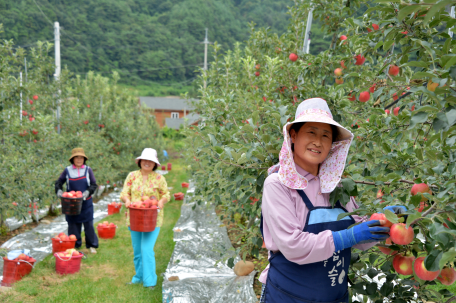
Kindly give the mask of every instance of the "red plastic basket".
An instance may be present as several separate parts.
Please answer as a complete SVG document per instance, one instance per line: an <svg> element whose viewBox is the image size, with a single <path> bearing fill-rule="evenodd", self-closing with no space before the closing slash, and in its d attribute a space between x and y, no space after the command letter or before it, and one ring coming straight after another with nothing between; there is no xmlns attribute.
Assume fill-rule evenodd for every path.
<svg viewBox="0 0 456 303"><path fill-rule="evenodd" d="M70 257L72 258L68 258L64 257L64 258L59 257L57 253L54 253L54 257L56 258L56 272L63 275L66 274L72 274L80 271L81 260L83 256L84 255L74 256Z"/></svg>
<svg viewBox="0 0 456 303"><path fill-rule="evenodd" d="M161 170L166 170L166 166L162 165L161 168Z"/></svg>
<svg viewBox="0 0 456 303"><path fill-rule="evenodd" d="M167 163L167 170L170 171L171 171L172 167L172 163Z"/></svg>
<svg viewBox="0 0 456 303"><path fill-rule="evenodd" d="M113 239L116 233L117 226L113 227L101 227L97 226L97 229L99 237L103 239Z"/></svg>
<svg viewBox="0 0 456 303"><path fill-rule="evenodd" d="M108 215L112 215L120 212L121 206L122 205L116 206L109 204L108 205Z"/></svg>
<svg viewBox="0 0 456 303"><path fill-rule="evenodd" d="M21 261L14 260L10 260L4 257L3 275L3 279L1 285L1 286L5 286L9 287L13 285L17 281L21 280L25 275L29 274L32 270L35 262Z"/></svg>
<svg viewBox="0 0 456 303"><path fill-rule="evenodd" d="M188 188L189 187L189 183L184 182L181 184L183 188Z"/></svg>
<svg viewBox="0 0 456 303"><path fill-rule="evenodd" d="M182 200L184 199L184 195L183 193L181 194L175 193L174 196L175 200Z"/></svg>
<svg viewBox="0 0 456 303"><path fill-rule="evenodd" d="M62 213L68 215L79 215L81 212L83 200L83 198L75 198L61 197L61 199Z"/></svg>
<svg viewBox="0 0 456 303"><path fill-rule="evenodd" d="M151 208L137 208L129 207L130 219L130 228L132 231L145 232L150 232L155 230L157 218L158 211L158 207L154 206Z"/></svg>
<svg viewBox="0 0 456 303"><path fill-rule="evenodd" d="M52 238L52 253L65 251L68 249L70 249L75 248L75 244L77 240L70 240L66 241L58 240L54 238Z"/></svg>

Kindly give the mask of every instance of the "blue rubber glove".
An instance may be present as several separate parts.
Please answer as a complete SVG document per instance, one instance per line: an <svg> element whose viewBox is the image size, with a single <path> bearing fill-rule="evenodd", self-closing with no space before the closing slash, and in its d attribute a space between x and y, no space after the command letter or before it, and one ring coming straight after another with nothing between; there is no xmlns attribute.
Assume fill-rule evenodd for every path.
<svg viewBox="0 0 456 303"><path fill-rule="evenodd" d="M395 205L397 206L388 206L382 209L385 211L385 210L389 210L394 213L397 214L401 214L407 212L407 208L405 206L399 205Z"/></svg>
<svg viewBox="0 0 456 303"><path fill-rule="evenodd" d="M349 229L342 230L340 231L332 232L336 251L340 251L344 249L348 248L360 243L364 243L375 242L385 240L390 237L389 233L390 229L389 227L380 227L380 220L373 220L364 222Z"/></svg>

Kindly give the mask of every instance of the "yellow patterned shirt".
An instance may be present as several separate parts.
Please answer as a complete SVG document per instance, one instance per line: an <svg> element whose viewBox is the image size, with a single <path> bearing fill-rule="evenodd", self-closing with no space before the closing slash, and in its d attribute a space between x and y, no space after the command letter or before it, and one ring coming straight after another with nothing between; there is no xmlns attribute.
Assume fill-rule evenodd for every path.
<svg viewBox="0 0 456 303"><path fill-rule="evenodd" d="M126 179L121 194L121 198L128 197L132 203L133 202L140 201L142 196L146 196L148 197L155 196L157 200L159 200L165 197L169 202L170 198L170 193L168 189L166 180L163 176L155 172L149 173L146 184L143 183L143 177L140 170L130 172ZM163 223L164 209L160 209L157 219L157 227L161 227ZM127 208L126 215L126 223L128 227L130 224L129 216L129 212Z"/></svg>

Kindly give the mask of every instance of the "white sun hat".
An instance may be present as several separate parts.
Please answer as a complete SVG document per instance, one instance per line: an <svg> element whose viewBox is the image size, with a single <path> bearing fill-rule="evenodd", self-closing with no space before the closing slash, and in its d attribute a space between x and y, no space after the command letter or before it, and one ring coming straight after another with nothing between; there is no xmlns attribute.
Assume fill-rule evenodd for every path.
<svg viewBox="0 0 456 303"><path fill-rule="evenodd" d="M320 165L319 172L321 191L323 193L331 193L340 181L344 168L350 146L353 139L353 134L334 120L330 110L325 100L321 98L312 98L303 101L297 108L294 121L288 123L283 126L283 131L284 141L279 156L279 163L273 166L268 169L268 174L278 173L280 182L287 187L294 189L305 189L308 184L308 180L297 172L294 160L294 155L291 146L292 141L289 132L293 123L312 122L326 123L338 127L338 134L333 143L330 151L327 157Z"/></svg>
<svg viewBox="0 0 456 303"><path fill-rule="evenodd" d="M141 156L136 158L135 162L138 163L140 159L141 160L147 160L155 162L157 165L161 165L160 164L157 157L157 152L155 149L149 148L145 148L142 152Z"/></svg>

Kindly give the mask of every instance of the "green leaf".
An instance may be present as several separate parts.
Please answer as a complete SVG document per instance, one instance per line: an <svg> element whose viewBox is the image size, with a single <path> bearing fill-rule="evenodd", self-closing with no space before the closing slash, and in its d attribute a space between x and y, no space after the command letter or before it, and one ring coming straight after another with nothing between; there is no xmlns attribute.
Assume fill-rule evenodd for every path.
<svg viewBox="0 0 456 303"><path fill-rule="evenodd" d="M428 68L429 64L427 62L421 61L410 61L412 62L408 62L402 65L401 66L401 67L406 66L417 67Z"/></svg>
<svg viewBox="0 0 456 303"><path fill-rule="evenodd" d="M387 282L383 284L380 290L380 292L383 296L387 297L388 296L392 293L394 286L391 282Z"/></svg>
<svg viewBox="0 0 456 303"><path fill-rule="evenodd" d="M431 74L433 73L423 72L418 72L414 73L411 79L420 79L428 77L428 78L432 78L436 76L437 75Z"/></svg>
<svg viewBox="0 0 456 303"><path fill-rule="evenodd" d="M377 0L373 2L376 3L391 3L389 2L394 3L399 3L402 1L400 0Z"/></svg>
<svg viewBox="0 0 456 303"><path fill-rule="evenodd" d="M442 251L433 249L430 254L425 258L424 262L425 268L429 271L436 271L440 269L439 264L440 261L442 257L443 253Z"/></svg>
<svg viewBox="0 0 456 303"><path fill-rule="evenodd" d="M456 249L453 247L448 250L449 251L444 252L439 262L439 269L442 269L448 262L452 262L456 257Z"/></svg>
<svg viewBox="0 0 456 303"><path fill-rule="evenodd" d="M456 64L456 56L454 56L449 60L447 61L444 67L444 69L447 69Z"/></svg>
<svg viewBox="0 0 456 303"><path fill-rule="evenodd" d="M389 210L385 210L384 215L385 213L386 218L391 222L394 223L398 223L398 219L397 215Z"/></svg>
<svg viewBox="0 0 456 303"><path fill-rule="evenodd" d="M424 6L418 5L412 5L410 6L406 6L399 11L397 17L399 21L401 21L407 16L417 11L423 7Z"/></svg>
<svg viewBox="0 0 456 303"><path fill-rule="evenodd" d="M224 150L219 146L215 146L213 149L219 154L221 154Z"/></svg>
<svg viewBox="0 0 456 303"><path fill-rule="evenodd" d="M214 135L212 134L208 134L211 144L215 146L216 144L217 146L217 140L216 140Z"/></svg>
<svg viewBox="0 0 456 303"><path fill-rule="evenodd" d="M394 44L394 40L388 40L384 42L383 46L383 50L386 51Z"/></svg>
<svg viewBox="0 0 456 303"><path fill-rule="evenodd" d="M369 263L373 265L378 258L380 256L376 254L370 254L369 257ZM374 268L370 268L368 272L368 274L370 278L371 278L375 277L378 273L377 272ZM370 271L371 273L370 275L369 273Z"/></svg>
<svg viewBox="0 0 456 303"><path fill-rule="evenodd" d="M368 295L374 295L377 291L377 284L378 283L372 282L366 286L366 291ZM373 278L372 276L371 278ZM375 269L374 270L375 272ZM369 276L369 273L368 274Z"/></svg>
<svg viewBox="0 0 456 303"><path fill-rule="evenodd" d="M427 12L425 17L423 21L423 25L427 25L433 16L435 16L439 11L444 9L446 5L452 4L453 2L453 0L442 0L433 5L432 6Z"/></svg>
<svg viewBox="0 0 456 303"><path fill-rule="evenodd" d="M351 196L357 196L357 188L356 184L352 179L346 178L341 181L341 182L345 191Z"/></svg>
<svg viewBox="0 0 456 303"><path fill-rule="evenodd" d="M421 218L421 213L419 212L415 212L412 214L408 215L406 223L406 228L410 228L409 227L411 223L412 222L416 219Z"/></svg>
<svg viewBox="0 0 456 303"><path fill-rule="evenodd" d="M447 114L445 114L447 118L449 126L452 126L456 121L456 109L452 109L449 111L445 113Z"/></svg>
<svg viewBox="0 0 456 303"><path fill-rule="evenodd" d="M417 124L426 122L427 121L428 113L424 112L417 112L416 114L412 116L408 129L413 129Z"/></svg>

